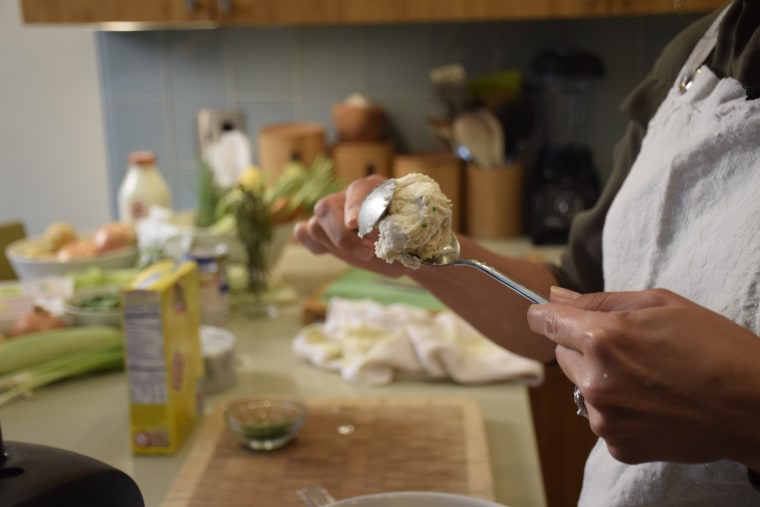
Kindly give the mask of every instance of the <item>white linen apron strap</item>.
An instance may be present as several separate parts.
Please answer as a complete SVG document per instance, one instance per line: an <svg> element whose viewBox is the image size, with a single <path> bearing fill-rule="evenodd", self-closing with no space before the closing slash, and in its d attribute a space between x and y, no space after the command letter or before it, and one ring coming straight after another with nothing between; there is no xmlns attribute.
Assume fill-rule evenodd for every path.
<svg viewBox="0 0 760 507"><path fill-rule="evenodd" d="M720 25L727 11L727 7L719 14L705 33L697 43L682 68L676 85L679 93L684 94L688 91L701 67L714 48L718 37Z"/></svg>
<svg viewBox="0 0 760 507"><path fill-rule="evenodd" d="M695 47L670 92L650 122L638 156L608 214L603 233L603 263L606 291L639 290L656 287L668 288L757 332L760 328L758 305L760 298L760 159L758 145L760 130L760 100L747 101L742 83L730 78L720 79L703 63L714 47L722 13ZM760 494L749 485L745 467L727 460L693 466L659 462L630 466L614 460L600 439L588 458L579 505L590 507L760 505Z"/></svg>

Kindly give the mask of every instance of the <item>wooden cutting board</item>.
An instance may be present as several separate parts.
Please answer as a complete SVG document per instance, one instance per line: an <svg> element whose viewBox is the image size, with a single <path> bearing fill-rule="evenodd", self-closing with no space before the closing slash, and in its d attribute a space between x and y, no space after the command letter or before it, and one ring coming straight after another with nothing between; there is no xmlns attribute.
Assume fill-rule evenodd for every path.
<svg viewBox="0 0 760 507"><path fill-rule="evenodd" d="M295 493L297 488L310 484L322 484L338 499L386 491L419 490L455 493L493 500L494 492L490 461L481 410L477 402L463 399L404 399L323 399L310 401L308 414L297 438L284 448L269 452L257 452L242 448L223 420L223 403L204 422L197 439L161 507L249 507L253 506L304 507Z"/></svg>

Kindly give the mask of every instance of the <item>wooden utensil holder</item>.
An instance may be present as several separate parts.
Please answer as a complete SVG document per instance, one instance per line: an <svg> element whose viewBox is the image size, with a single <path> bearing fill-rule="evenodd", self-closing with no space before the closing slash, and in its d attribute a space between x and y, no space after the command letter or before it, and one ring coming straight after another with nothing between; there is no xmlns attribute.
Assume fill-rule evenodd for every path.
<svg viewBox="0 0 760 507"><path fill-rule="evenodd" d="M474 237L493 238L502 238L518 236L523 233L524 164L519 161L512 164L496 168L484 169L468 164L466 168L466 202L465 229L467 234Z"/></svg>
<svg viewBox="0 0 760 507"><path fill-rule="evenodd" d="M398 178L413 172L424 174L435 180L439 185L442 192L452 201L452 230L459 232L462 230L463 196L463 177L461 160L453 154L445 153L431 153L427 154L411 154L397 155L393 162L392 176Z"/></svg>
<svg viewBox="0 0 760 507"><path fill-rule="evenodd" d="M331 154L334 166L334 171L336 178L348 182L372 174L379 174L387 177L391 176L394 153L393 143L389 141L378 141L376 142L340 142L333 145Z"/></svg>

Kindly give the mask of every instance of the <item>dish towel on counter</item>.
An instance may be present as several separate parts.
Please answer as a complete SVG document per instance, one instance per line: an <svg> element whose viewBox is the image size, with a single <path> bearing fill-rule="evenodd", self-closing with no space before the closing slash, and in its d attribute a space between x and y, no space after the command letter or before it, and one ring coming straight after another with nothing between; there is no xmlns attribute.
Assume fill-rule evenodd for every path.
<svg viewBox="0 0 760 507"><path fill-rule="evenodd" d="M370 300L347 300L333 297L329 303L325 322L308 325L297 334L292 343L292 349L295 355L320 368L339 372L348 383L367 385L382 385L390 383L399 375L436 379L448 378L460 384L478 384L502 381L519 381L538 386L543 380L543 364L514 354L498 346L483 336L465 321L449 310L436 313L402 304L382 305Z"/></svg>

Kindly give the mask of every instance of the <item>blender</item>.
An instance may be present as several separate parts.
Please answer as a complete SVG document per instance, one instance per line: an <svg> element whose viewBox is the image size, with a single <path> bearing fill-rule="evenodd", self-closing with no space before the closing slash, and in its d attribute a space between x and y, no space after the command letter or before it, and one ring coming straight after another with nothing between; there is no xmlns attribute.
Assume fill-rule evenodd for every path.
<svg viewBox="0 0 760 507"><path fill-rule="evenodd" d="M593 53L571 48L559 48L541 52L533 61L533 69L539 81L538 109L540 122L539 147L529 179L529 230L534 244L559 244L566 243L571 222L577 213L592 206L596 202L599 192L599 182L592 151L586 141L588 101L594 82L604 75L604 66L600 58Z"/></svg>
<svg viewBox="0 0 760 507"><path fill-rule="evenodd" d="M10 441L4 441L0 430L0 505L10 507L144 507L142 495L134 480L121 471L95 459L70 451L38 444Z"/></svg>

